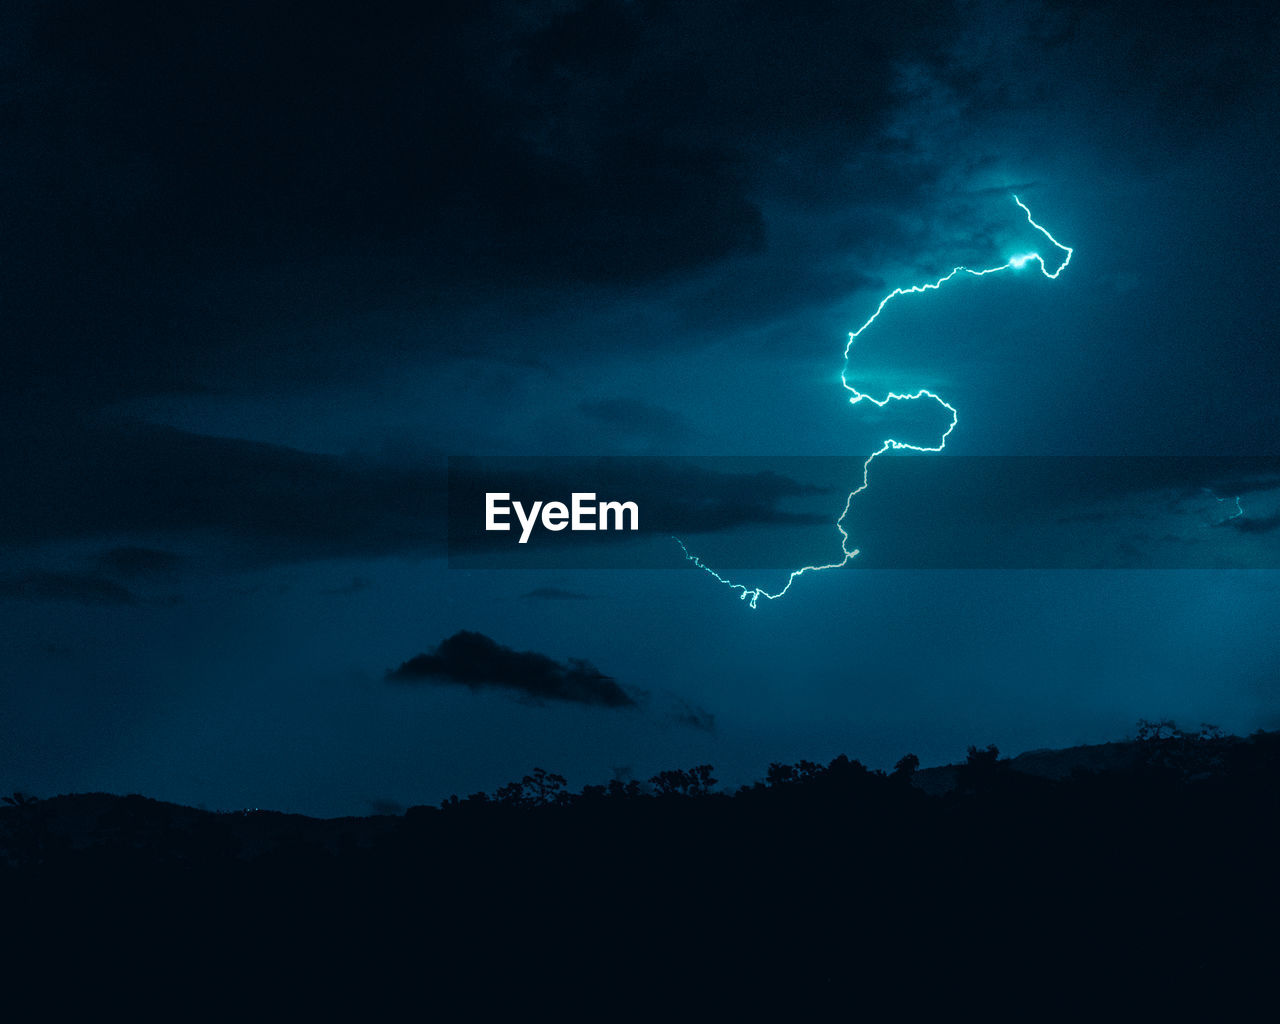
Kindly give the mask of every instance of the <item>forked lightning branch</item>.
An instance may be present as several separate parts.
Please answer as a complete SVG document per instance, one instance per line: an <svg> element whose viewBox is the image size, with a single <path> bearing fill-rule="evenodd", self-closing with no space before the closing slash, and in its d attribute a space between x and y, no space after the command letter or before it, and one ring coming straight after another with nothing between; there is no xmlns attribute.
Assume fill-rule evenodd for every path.
<svg viewBox="0 0 1280 1024"><path fill-rule="evenodd" d="M1044 276L1052 280L1057 278L1070 262L1073 250L1059 242L1043 227L1034 221L1027 206L1014 194L1013 199L1026 215L1027 221L1064 255L1051 269L1039 252L1019 253L1000 266L975 270L961 265L934 282L894 289L881 300L874 313L857 330L849 332L841 375L841 384L850 394L850 405L868 401L881 409L892 402L910 402L927 399L937 403L949 414L949 423L935 446L915 445L895 439L887 439L864 460L861 482L849 493L835 525L841 537L841 558L827 564L804 566L791 572L784 587L774 593L734 582L720 575L689 551L682 541L675 538L687 558L722 584L740 592L739 596L755 609L760 598L774 600L786 594L796 579L805 574L843 567L858 555L859 549L850 547L845 523L854 498L868 487L870 466L877 457L889 451L941 452L958 422L957 410L934 392L923 388L911 393L890 392L878 398L859 390L849 379L849 359L855 340L873 324L888 304L900 296L938 290L946 283L962 275L981 277L1023 267L1035 262Z"/></svg>

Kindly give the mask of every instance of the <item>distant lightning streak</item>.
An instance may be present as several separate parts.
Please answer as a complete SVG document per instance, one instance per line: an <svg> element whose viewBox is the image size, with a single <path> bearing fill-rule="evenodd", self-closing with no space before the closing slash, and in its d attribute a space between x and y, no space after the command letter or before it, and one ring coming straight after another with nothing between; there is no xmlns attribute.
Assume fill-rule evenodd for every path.
<svg viewBox="0 0 1280 1024"><path fill-rule="evenodd" d="M856 331L849 332L841 375L842 386L850 393L849 403L854 405L867 400L881 409L891 402L908 402L926 398L933 400L950 414L950 422L935 446L921 446L889 438L863 462L862 482L848 494L843 510L834 524L841 536L842 559L826 564L805 566L791 572L785 587L773 594L759 587L751 588L724 578L690 552L679 538L675 538L688 560L718 581L734 590L755 609L761 597L774 601L786 594L797 579L805 574L843 567L859 554L859 549L849 547L849 536L844 525L854 498L868 487L870 466L877 457L891 450L906 450L931 453L942 452L958 421L957 409L931 391L923 388L911 394L890 392L880 399L859 390L848 380L849 358L854 343L876 320L891 300L903 295L933 291L960 275L982 277L1012 269L1022 269L1027 263L1036 262L1045 277L1055 281L1070 262L1073 250L1059 242L1043 227L1034 220L1028 207L1014 194L1013 199L1025 214L1029 224L1065 255L1052 271L1037 251L1015 255L1002 265L980 270L959 266L935 282L895 289L883 298L872 315Z"/></svg>
<svg viewBox="0 0 1280 1024"><path fill-rule="evenodd" d="M1208 488L1202 489L1216 499L1220 504L1230 502L1234 503L1236 511L1211 525L1220 526L1237 519L1242 518L1245 514L1241 503L1241 499L1238 495L1231 498L1221 498Z"/></svg>

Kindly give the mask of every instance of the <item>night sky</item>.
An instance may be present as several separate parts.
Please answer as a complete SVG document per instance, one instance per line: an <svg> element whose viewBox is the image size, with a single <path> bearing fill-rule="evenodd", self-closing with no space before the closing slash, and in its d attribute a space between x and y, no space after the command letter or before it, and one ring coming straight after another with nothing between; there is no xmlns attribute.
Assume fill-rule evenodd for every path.
<svg viewBox="0 0 1280 1024"><path fill-rule="evenodd" d="M1252 4L585 2L379 4L65 0L4 4L0 37L0 349L0 791L135 793L214 809L269 808L320 815L365 814L498 787L540 765L580 785L710 762L728 788L761 777L770 762L850 756L884 768L911 750L927 765L963 759L968 743L1020 750L1123 738L1141 717L1243 732L1280 727L1280 409L1277 17ZM666 500L692 551L768 565L750 586L784 583L795 527L818 538L808 562L839 556L837 459L855 467L888 436L932 445L945 424L935 407L851 408L839 383L844 343L889 291L1047 246L1013 203L1014 192L1075 256L1057 281L1029 267L896 301L851 350L851 376L871 391L933 389L959 410L945 453L917 458L901 502L871 488L848 522L861 556L753 609L669 546L632 567L582 568L570 538L534 568L464 568L448 543L449 457L507 456L536 477L548 456L630 456L650 507ZM716 462L698 472L676 456L754 456L746 481Z"/></svg>

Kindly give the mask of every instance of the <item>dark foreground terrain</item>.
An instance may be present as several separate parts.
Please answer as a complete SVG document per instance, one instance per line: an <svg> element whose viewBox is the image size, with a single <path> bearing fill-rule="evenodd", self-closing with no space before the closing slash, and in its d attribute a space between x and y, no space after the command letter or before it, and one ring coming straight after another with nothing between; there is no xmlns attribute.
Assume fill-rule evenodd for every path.
<svg viewBox="0 0 1280 1024"><path fill-rule="evenodd" d="M598 1020L621 1019L652 1000L682 1020L779 1005L764 1016L806 1020L818 1012L847 1020L886 1002L909 1019L928 1005L1032 1020L1066 1010L1106 1019L1130 1010L1141 1020L1164 1008L1208 1010L1215 1019L1238 1019L1234 1006L1273 1006L1280 953L1280 733L1257 733L1245 739L1144 724L1138 741L999 759L994 748L972 749L965 765L916 772L909 756L887 775L841 757L830 764L772 765L767 780L728 796L718 793L706 766L570 795L559 778L540 771L496 792L382 817L321 820L266 812L216 814L131 796L8 797L0 819L0 855L9 984L35 991L53 1018L64 1000L83 999L120 1008L160 1001L160 990L176 983L193 1004L299 1013L349 1004L379 1019L408 1004L413 1018L473 1019L501 1004L518 1020L579 1007Z"/></svg>

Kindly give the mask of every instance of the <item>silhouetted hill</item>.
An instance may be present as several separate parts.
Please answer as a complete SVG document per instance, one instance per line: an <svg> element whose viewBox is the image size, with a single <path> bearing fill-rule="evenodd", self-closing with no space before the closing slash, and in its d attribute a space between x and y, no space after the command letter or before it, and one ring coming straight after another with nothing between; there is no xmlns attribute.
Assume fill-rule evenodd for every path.
<svg viewBox="0 0 1280 1024"><path fill-rule="evenodd" d="M1045 779L1058 780L1069 778L1074 772L1123 772L1133 769L1143 757L1142 744L1136 741L1121 741L1059 749L1042 748L1022 753L1008 760L1008 766L1011 771ZM958 766L953 764L920 769L913 776L912 783L931 796L940 796L955 789Z"/></svg>
<svg viewBox="0 0 1280 1024"><path fill-rule="evenodd" d="M323 820L269 812L212 813L132 796L86 794L31 801L14 796L0 814L7 932L23 938L21 970L84 965L171 973L206 992L252 979L306 998L337 990L384 991L437 1007L443 998L463 998L476 1014L501 1002L523 1013L541 999L595 998L594 1019L612 1019L640 995L713 999L716 1018L769 992L789 999L793 1018L806 1006L847 1014L873 994L892 995L902 1016L935 1004L987 1006L1019 988L1057 1006L1142 997L1145 1009L1267 994L1280 911L1280 733L1226 738L1209 729L1190 735L1161 723L1136 741L1000 758L995 748L972 748L964 764L917 772L910 756L887 774L842 757L827 764L770 765L766 779L731 795L719 793L710 766L659 773L648 785L612 783L569 794L559 776L540 770L497 791L381 817Z"/></svg>

